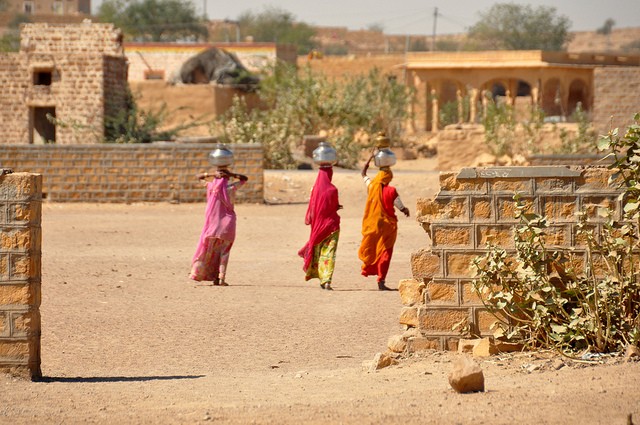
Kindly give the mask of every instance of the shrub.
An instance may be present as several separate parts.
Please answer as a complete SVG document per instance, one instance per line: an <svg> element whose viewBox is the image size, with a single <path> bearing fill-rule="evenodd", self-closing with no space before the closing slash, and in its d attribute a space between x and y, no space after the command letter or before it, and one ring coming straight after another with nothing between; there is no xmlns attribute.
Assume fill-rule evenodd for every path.
<svg viewBox="0 0 640 425"><path fill-rule="evenodd" d="M274 67L270 75L261 81L259 95L266 108L248 110L242 101L234 101L231 109L221 117L213 131L220 131L227 142L238 143L262 143L265 154L265 168L291 168L296 166L291 152L296 145L300 143L304 135L325 133L338 151L341 166L354 167L359 159L363 148L369 147L370 141L361 135L384 131L397 143L401 143L403 125L406 119L411 94L405 87L376 69L364 76L353 76L339 82L311 72L309 67L299 71L292 67L281 64Z"/></svg>

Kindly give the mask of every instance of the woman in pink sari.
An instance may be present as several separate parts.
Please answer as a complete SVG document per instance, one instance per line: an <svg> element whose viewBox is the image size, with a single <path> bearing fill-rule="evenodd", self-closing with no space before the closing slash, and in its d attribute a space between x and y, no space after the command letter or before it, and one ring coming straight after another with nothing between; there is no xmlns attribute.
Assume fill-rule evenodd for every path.
<svg viewBox="0 0 640 425"><path fill-rule="evenodd" d="M231 248L235 239L236 227L236 215L234 209L235 190L249 179L245 176L233 173L223 168L217 171L212 175L205 173L198 175L198 179L206 181L207 193L207 203L205 213L205 221L196 252L193 258L190 278L197 281L212 281L213 285L228 286L225 280L226 269ZM236 178L236 182L231 183L230 178ZM212 181L207 179L212 176Z"/></svg>
<svg viewBox="0 0 640 425"><path fill-rule="evenodd" d="M299 250L298 255L304 258L303 270L305 271L305 280L316 278L320 279L320 287L327 290L332 290L331 286L340 227L340 217L336 212L343 207L338 202L338 190L331 182L334 169L330 165L320 167L316 181L312 189L308 208L305 219L305 224L310 225L311 229L310 237L307 243Z"/></svg>

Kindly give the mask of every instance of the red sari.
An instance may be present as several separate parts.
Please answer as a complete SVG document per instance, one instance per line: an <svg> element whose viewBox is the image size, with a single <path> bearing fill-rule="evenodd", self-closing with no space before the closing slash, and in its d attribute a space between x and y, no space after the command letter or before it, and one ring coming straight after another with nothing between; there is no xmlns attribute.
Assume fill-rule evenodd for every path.
<svg viewBox="0 0 640 425"><path fill-rule="evenodd" d="M359 257L362 262L362 275L367 276L378 275L378 282L384 281L388 271L397 235L397 218L394 208L394 201L398 195L394 187L389 186L393 176L390 170L380 170L376 176L370 183L368 189L368 194L362 226L362 232L363 238L358 253Z"/></svg>
<svg viewBox="0 0 640 425"><path fill-rule="evenodd" d="M339 208L338 190L331 182L333 171L333 167L321 167L311 193L309 204L305 218L305 224L310 225L311 227L310 237L306 244L299 250L298 255L304 258L303 270L306 272L312 263L314 252L314 248L335 232L340 230L340 217L337 212Z"/></svg>

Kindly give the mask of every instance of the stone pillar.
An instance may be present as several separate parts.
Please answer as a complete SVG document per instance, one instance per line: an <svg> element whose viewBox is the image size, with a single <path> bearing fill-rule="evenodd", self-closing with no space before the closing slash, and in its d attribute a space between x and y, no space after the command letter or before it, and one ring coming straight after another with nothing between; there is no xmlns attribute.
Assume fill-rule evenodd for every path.
<svg viewBox="0 0 640 425"><path fill-rule="evenodd" d="M435 89L431 90L432 113L432 126L431 130L434 134L438 132L439 124L439 107L438 102L437 93Z"/></svg>
<svg viewBox="0 0 640 425"><path fill-rule="evenodd" d="M41 300L41 222L42 176L38 174L22 173L4 174L0 175L0 371L27 378L34 379L41 377L40 362L40 315L39 308Z"/></svg>
<svg viewBox="0 0 640 425"><path fill-rule="evenodd" d="M476 123L477 115L477 105L476 105L478 98L478 89L474 88L470 90L470 122L475 124Z"/></svg>
<svg viewBox="0 0 640 425"><path fill-rule="evenodd" d="M486 119L487 115L488 99L488 90L482 90L481 95L482 109L483 119Z"/></svg>
<svg viewBox="0 0 640 425"><path fill-rule="evenodd" d="M461 90L458 89L456 92L457 105L458 123L460 124L464 122L464 115L463 98Z"/></svg>

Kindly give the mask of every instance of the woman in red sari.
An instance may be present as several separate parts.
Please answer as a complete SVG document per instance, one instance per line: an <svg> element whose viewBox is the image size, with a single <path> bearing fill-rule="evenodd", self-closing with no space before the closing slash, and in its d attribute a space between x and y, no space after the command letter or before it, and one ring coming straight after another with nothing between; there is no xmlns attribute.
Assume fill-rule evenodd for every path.
<svg viewBox="0 0 640 425"><path fill-rule="evenodd" d="M392 179L393 175L389 167L381 167L376 177L372 181L367 175L367 170L374 156L372 155L365 165L361 173L368 188L368 195L363 219L362 230L363 238L358 253L360 259L363 263L361 272L363 276L377 275L378 290L391 290L384 283L387 275L397 235L397 218L394 207L398 209L409 217L409 209L403 205L395 188L389 185Z"/></svg>
<svg viewBox="0 0 640 425"><path fill-rule="evenodd" d="M304 223L311 226L310 238L306 244L299 250L298 255L304 258L303 270L305 271L305 280L316 278L320 279L320 285L322 289L331 290L332 277L334 270L336 252L340 228L340 217L336 212L343 207L339 204L337 188L331 182L334 169L330 165L320 167L316 181L312 189L308 208Z"/></svg>

